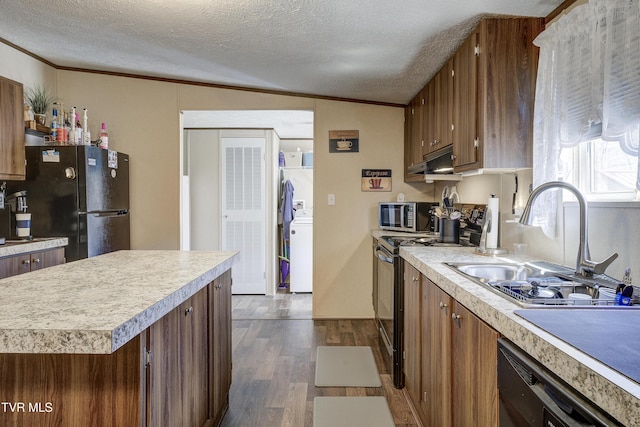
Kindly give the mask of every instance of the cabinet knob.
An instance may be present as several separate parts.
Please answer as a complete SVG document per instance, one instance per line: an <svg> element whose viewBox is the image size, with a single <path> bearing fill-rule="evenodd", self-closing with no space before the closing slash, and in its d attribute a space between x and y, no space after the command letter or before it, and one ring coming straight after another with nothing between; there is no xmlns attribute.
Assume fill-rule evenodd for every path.
<svg viewBox="0 0 640 427"><path fill-rule="evenodd" d="M443 302L440 302L439 307L442 309L446 309L448 306L449 305Z"/></svg>
<svg viewBox="0 0 640 427"><path fill-rule="evenodd" d="M36 264L40 263L40 259L38 258L34 259L31 261L35 264Z"/></svg>
<svg viewBox="0 0 640 427"><path fill-rule="evenodd" d="M452 316L452 321L459 323L458 324L458 326L461 319L461 316L455 313L453 313Z"/></svg>
<svg viewBox="0 0 640 427"><path fill-rule="evenodd" d="M414 282L418 282L419 280L419 278L415 276L412 278L413 283Z"/></svg>
<svg viewBox="0 0 640 427"><path fill-rule="evenodd" d="M22 264L25 265L30 265L31 261L27 259L26 260L22 260Z"/></svg>
<svg viewBox="0 0 640 427"><path fill-rule="evenodd" d="M186 309L185 310L185 316L186 316L192 313L193 312L193 308L192 306Z"/></svg>

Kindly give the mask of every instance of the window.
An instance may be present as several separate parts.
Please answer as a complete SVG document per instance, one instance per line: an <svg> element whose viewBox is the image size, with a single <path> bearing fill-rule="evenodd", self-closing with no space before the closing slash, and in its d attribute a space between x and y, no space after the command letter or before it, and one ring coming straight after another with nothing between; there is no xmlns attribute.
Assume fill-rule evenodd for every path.
<svg viewBox="0 0 640 427"><path fill-rule="evenodd" d="M558 173L558 179L575 185L585 196L589 201L628 201L636 199L636 179L638 175L638 158L623 151L618 141L604 141L600 137L573 147L565 147L561 151Z"/></svg>

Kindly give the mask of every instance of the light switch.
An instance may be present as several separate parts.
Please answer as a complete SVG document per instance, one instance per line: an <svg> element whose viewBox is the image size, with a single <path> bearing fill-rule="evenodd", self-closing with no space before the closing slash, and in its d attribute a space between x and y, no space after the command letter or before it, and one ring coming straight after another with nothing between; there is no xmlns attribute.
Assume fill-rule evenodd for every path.
<svg viewBox="0 0 640 427"><path fill-rule="evenodd" d="M331 206L335 205L335 194L328 194L328 205L332 205Z"/></svg>

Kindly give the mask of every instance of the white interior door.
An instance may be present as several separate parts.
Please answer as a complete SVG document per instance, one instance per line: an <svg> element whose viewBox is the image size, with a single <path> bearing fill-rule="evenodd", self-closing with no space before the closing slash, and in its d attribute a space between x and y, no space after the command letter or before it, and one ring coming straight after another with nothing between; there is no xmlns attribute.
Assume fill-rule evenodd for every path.
<svg viewBox="0 0 640 427"><path fill-rule="evenodd" d="M240 261L232 267L233 294L266 294L266 252L265 235L266 211L265 207L266 199L265 138L239 137L221 137L221 250L240 250Z"/></svg>

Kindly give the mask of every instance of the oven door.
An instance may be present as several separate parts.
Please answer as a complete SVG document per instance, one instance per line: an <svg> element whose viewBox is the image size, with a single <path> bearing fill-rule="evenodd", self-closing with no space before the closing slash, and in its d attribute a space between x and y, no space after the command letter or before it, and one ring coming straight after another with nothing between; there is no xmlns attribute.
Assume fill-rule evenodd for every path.
<svg viewBox="0 0 640 427"><path fill-rule="evenodd" d="M393 341L394 305L394 255L382 246L376 247L377 265L377 280L378 284L377 289L377 302L376 313L382 333L389 351L391 354Z"/></svg>
<svg viewBox="0 0 640 427"><path fill-rule="evenodd" d="M394 386L401 389L404 385L404 380L402 372L401 348L402 336L402 283L401 279L402 273L402 266L400 257L391 253L382 246L376 246L377 266L377 294L375 300L375 311L380 333L379 338L383 355L388 369L392 376Z"/></svg>

